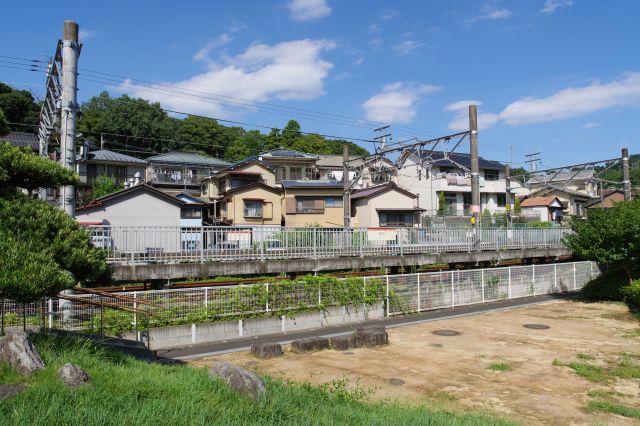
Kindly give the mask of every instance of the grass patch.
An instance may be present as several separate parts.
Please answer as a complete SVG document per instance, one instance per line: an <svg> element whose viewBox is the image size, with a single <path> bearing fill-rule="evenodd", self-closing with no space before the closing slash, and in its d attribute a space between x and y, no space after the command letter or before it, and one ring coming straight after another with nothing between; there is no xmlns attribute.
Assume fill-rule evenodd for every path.
<svg viewBox="0 0 640 426"><path fill-rule="evenodd" d="M513 370L511 366L505 363L491 363L488 367L489 370L501 372Z"/></svg>
<svg viewBox="0 0 640 426"><path fill-rule="evenodd" d="M618 392L612 390L602 389L592 389L587 392L587 396L594 398L609 399L620 396L622 396L622 394Z"/></svg>
<svg viewBox="0 0 640 426"><path fill-rule="evenodd" d="M597 411L615 414L623 416L640 420L640 409L626 406L608 401L598 400L593 400L588 403L587 409L591 411Z"/></svg>
<svg viewBox="0 0 640 426"><path fill-rule="evenodd" d="M629 330L625 331L622 335L622 337L629 338L631 338L640 337L640 327L639 329Z"/></svg>
<svg viewBox="0 0 640 426"><path fill-rule="evenodd" d="M578 353L576 357L577 358L581 360L594 360L594 357L588 354L582 353Z"/></svg>
<svg viewBox="0 0 640 426"><path fill-rule="evenodd" d="M437 410L426 407L409 407L391 403L370 403L362 401L366 393L345 389L346 384L340 383L331 387L321 387L307 383L299 384L267 379L268 396L256 402L251 401L232 392L224 383L209 378L207 370L178 365L160 365L137 360L129 356L96 346L85 340L44 336L35 336L33 340L47 367L29 378L22 378L6 367L0 368L0 383L23 382L28 388L16 397L0 401L0 425L43 425L58 424L113 425L131 424L142 425L238 424L249 425L290 424L370 424L376 425L401 424L457 425L515 424L494 416L480 413ZM59 383L56 377L56 370L68 362L77 363L92 376L92 386L71 390Z"/></svg>
<svg viewBox="0 0 640 426"><path fill-rule="evenodd" d="M622 352L617 356L607 359L604 366L595 365L583 362L572 361L568 363L555 359L551 365L571 368L578 375L588 380L599 383L610 383L619 378L624 379L633 379L640 378L640 355L632 353L626 353ZM581 357L578 353L577 358L584 360L588 360L588 358Z"/></svg>

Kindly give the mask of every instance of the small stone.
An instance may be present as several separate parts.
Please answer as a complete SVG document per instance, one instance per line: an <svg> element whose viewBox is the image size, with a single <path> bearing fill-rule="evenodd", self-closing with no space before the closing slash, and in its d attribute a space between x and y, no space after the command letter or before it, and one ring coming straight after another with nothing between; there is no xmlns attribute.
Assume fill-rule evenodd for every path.
<svg viewBox="0 0 640 426"><path fill-rule="evenodd" d="M330 347L335 350L346 350L353 347L353 335L343 335L341 336L334 336L330 338Z"/></svg>
<svg viewBox="0 0 640 426"><path fill-rule="evenodd" d="M262 379L253 373L235 365L222 361L217 361L209 371L210 377L219 378L225 382L235 391L241 394L249 397L255 400L266 394L266 388Z"/></svg>
<svg viewBox="0 0 640 426"><path fill-rule="evenodd" d="M91 383L91 379L89 375L79 366L75 364L68 363L61 367L58 371L58 379L63 383L69 387L74 388L83 386Z"/></svg>
<svg viewBox="0 0 640 426"><path fill-rule="evenodd" d="M7 399L17 395L23 391L27 386L20 384L0 384L0 400Z"/></svg>
<svg viewBox="0 0 640 426"><path fill-rule="evenodd" d="M324 337L311 337L292 341L291 346L291 351L298 353L313 352L323 350L329 348L329 339Z"/></svg>
<svg viewBox="0 0 640 426"><path fill-rule="evenodd" d="M0 339L0 362L6 362L12 366L15 370L24 375L29 376L34 372L39 370L43 370L45 366L36 349L28 337L27 333L21 331L8 333Z"/></svg>
<svg viewBox="0 0 640 426"><path fill-rule="evenodd" d="M256 343L251 346L251 354L257 357L262 358L268 358L275 357L283 355L282 346L278 343Z"/></svg>

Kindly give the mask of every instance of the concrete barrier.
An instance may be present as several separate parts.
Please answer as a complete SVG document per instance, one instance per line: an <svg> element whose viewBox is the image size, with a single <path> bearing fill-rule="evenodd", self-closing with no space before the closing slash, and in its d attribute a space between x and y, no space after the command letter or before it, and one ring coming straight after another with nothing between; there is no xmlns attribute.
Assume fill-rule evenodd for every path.
<svg viewBox="0 0 640 426"><path fill-rule="evenodd" d="M289 316L257 318L238 320L221 321L209 323L190 324L150 329L150 350L166 349L233 339L266 335L289 331L298 331L308 329L316 329L322 327L357 323L369 320L384 318L384 304L380 302L372 305L354 305L330 307L323 311L305 312Z"/></svg>

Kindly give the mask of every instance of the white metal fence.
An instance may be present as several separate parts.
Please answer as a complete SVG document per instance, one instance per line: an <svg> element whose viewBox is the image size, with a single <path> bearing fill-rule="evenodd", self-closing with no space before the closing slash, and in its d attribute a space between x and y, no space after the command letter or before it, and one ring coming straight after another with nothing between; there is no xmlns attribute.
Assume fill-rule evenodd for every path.
<svg viewBox="0 0 640 426"><path fill-rule="evenodd" d="M302 258L323 258L353 256L370 256L473 251L476 247L473 230L469 228L444 229L440 228L353 228L349 229L269 227L199 227L191 228L152 226L91 226L90 230L94 245L104 249L109 262L122 264L148 262L192 262L258 260ZM562 238L571 231L565 228L522 229L490 228L479 230L479 244L481 250L497 250L563 247Z"/></svg>
<svg viewBox="0 0 640 426"><path fill-rule="evenodd" d="M387 316L430 310L580 289L589 281L601 273L595 262L566 263L424 273L350 278L339 282L315 278L306 280L233 286L220 286L189 289L159 290L116 293L130 300L117 300L96 295L79 294L74 296L95 304L72 302L56 298L23 305L6 300L2 301L2 323L4 328L22 326L23 322L29 327L98 332L103 329L111 333L134 330L147 325L157 327L178 324L207 322L242 316L256 316L290 312L300 309L318 309L346 304L385 302ZM101 301L127 309L143 309L153 313L154 317L99 306ZM142 302L161 306L161 308L147 305Z"/></svg>

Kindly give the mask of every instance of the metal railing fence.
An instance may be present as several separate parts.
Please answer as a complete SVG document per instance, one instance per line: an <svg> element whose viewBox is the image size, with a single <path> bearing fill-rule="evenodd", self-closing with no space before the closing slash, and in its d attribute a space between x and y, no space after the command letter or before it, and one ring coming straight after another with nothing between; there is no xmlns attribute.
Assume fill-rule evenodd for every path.
<svg viewBox="0 0 640 426"><path fill-rule="evenodd" d="M289 282L260 283L247 285L123 292L118 292L120 299L104 299L98 294L75 294L74 297L94 304L74 302L57 298L52 298L25 305L7 300L2 301L2 328L23 327L90 332L107 332L113 334L140 329L147 326L158 327L181 324L203 323L233 318L294 313L300 310L321 310L330 306L371 304L383 302L387 316L566 291L578 290L601 273L596 262L565 263L468 270L461 270L342 279L315 277ZM137 310L144 309L153 313L154 317L145 317L138 313L101 307L101 299L120 308ZM162 308L150 306L140 302L147 302Z"/></svg>
<svg viewBox="0 0 640 426"><path fill-rule="evenodd" d="M474 230L467 228L444 229L440 228L339 228L243 227L177 227L155 226L90 226L92 242L105 251L108 262L122 264L153 262L165 263L283 259L307 258L311 259L354 256L385 256L422 253L467 252L474 250ZM543 249L564 247L561 239L571 231L565 228L525 229L488 228L479 230L481 250Z"/></svg>

